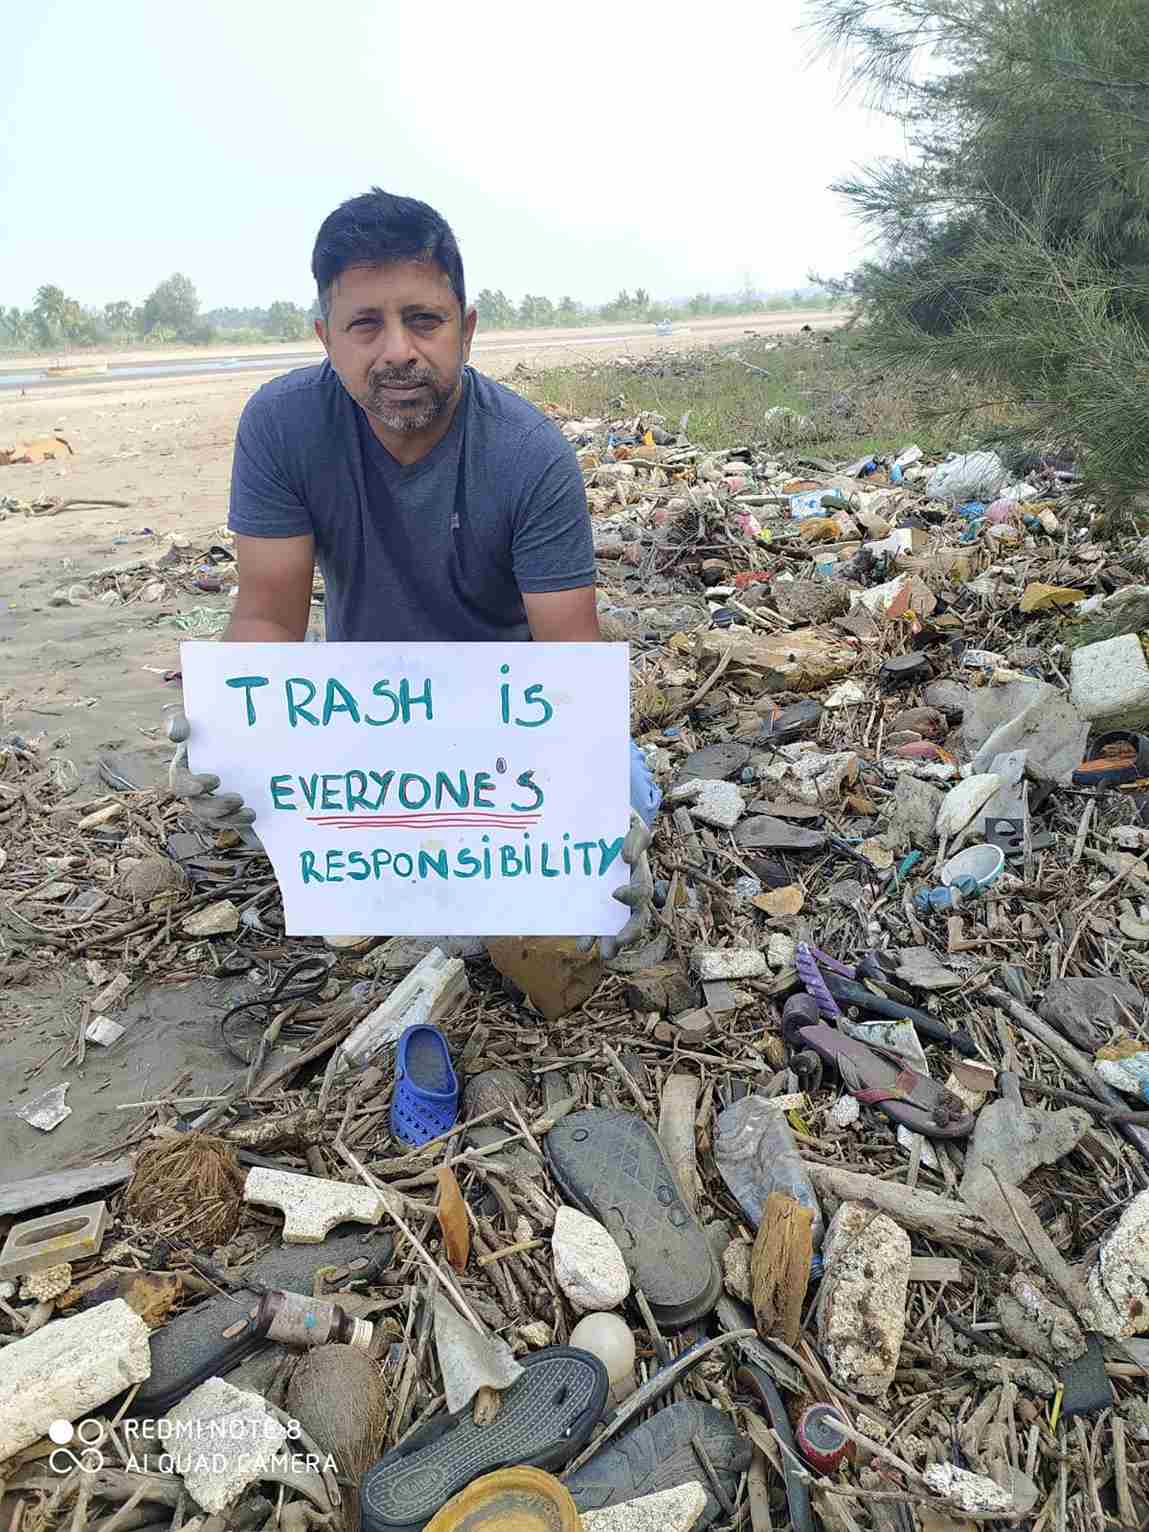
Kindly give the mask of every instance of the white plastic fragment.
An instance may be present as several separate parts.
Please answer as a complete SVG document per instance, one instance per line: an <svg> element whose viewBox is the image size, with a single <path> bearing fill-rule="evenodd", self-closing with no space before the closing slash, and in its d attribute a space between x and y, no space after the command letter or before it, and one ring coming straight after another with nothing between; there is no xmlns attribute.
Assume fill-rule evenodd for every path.
<svg viewBox="0 0 1149 1532"><path fill-rule="evenodd" d="M1070 697L1081 716L1089 720L1104 719L1131 726L1149 720L1149 667L1138 634L1129 633L1074 649L1071 660Z"/></svg>
<svg viewBox="0 0 1149 1532"><path fill-rule="evenodd" d="M17 1111L17 1116L43 1132L50 1132L72 1114L72 1108L66 1104L65 1098L70 1082L64 1082L45 1091Z"/></svg>
<svg viewBox="0 0 1149 1532"><path fill-rule="evenodd" d="M464 961L448 957L437 947L426 954L392 993L355 1028L341 1046L340 1052L345 1065L363 1067L384 1047L396 1043L406 1028L418 1024L435 1024L453 1012L470 991Z"/></svg>

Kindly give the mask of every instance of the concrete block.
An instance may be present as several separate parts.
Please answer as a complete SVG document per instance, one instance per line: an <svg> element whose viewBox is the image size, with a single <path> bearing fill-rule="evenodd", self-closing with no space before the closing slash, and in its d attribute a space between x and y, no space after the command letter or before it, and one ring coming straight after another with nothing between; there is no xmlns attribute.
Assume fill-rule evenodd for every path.
<svg viewBox="0 0 1149 1532"><path fill-rule="evenodd" d="M125 1389L148 1378L151 1370L150 1333L144 1321L124 1300L117 1298L74 1316L53 1320L35 1333L5 1346L0 1364L0 1463L45 1435L53 1420L73 1421L110 1400Z"/></svg>
<svg viewBox="0 0 1149 1532"><path fill-rule="evenodd" d="M1139 727L1149 722L1149 667L1138 635L1130 633L1081 647L1073 651L1071 663L1071 700L1082 717L1089 720L1104 720L1116 726Z"/></svg>
<svg viewBox="0 0 1149 1532"><path fill-rule="evenodd" d="M685 782L673 790L670 796L672 802L691 802L693 819L720 829L731 829L745 813L746 804L740 789L735 783L722 780L696 778Z"/></svg>
<svg viewBox="0 0 1149 1532"><path fill-rule="evenodd" d="M766 957L760 950L749 948L714 949L699 947L692 950L691 963L702 980L726 980L762 976L766 971Z"/></svg>
<svg viewBox="0 0 1149 1532"><path fill-rule="evenodd" d="M168 1445L188 1491L202 1509L214 1515L223 1512L252 1484L275 1474L273 1460L281 1451L290 1454L286 1428L268 1412L266 1400L260 1395L240 1389L215 1376L195 1388L165 1416L176 1430Z"/></svg>
<svg viewBox="0 0 1149 1532"><path fill-rule="evenodd" d="M706 1508L706 1493L700 1481L691 1480L667 1489L595 1510L580 1511L579 1518L584 1532L690 1532Z"/></svg>
<svg viewBox="0 0 1149 1532"><path fill-rule="evenodd" d="M99 1253L107 1220L107 1206L103 1200L24 1221L12 1228L0 1254L0 1279L13 1278L65 1263L75 1263Z"/></svg>
<svg viewBox="0 0 1149 1532"><path fill-rule="evenodd" d="M882 1396L894 1378L904 1334L911 1250L909 1235L890 1217L860 1203L842 1203L831 1221L823 1248L825 1274L818 1300L818 1335L834 1381L865 1397Z"/></svg>
<svg viewBox="0 0 1149 1532"><path fill-rule="evenodd" d="M337 1223L350 1221L374 1225L382 1218L385 1207L384 1197L369 1187L255 1166L248 1172L243 1198L247 1203L279 1209L284 1214L283 1240L287 1243L320 1243Z"/></svg>
<svg viewBox="0 0 1149 1532"><path fill-rule="evenodd" d="M390 995L355 1028L341 1046L340 1051L343 1061L352 1067L363 1067L386 1046L395 1044L408 1026L419 1024L435 1024L453 1012L470 991L463 961L458 958L449 958L437 947L426 954Z"/></svg>

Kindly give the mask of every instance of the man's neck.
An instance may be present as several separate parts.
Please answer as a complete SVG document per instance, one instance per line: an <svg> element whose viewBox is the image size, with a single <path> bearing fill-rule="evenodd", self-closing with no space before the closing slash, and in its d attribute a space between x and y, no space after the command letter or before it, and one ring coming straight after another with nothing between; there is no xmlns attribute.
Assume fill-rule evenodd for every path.
<svg viewBox="0 0 1149 1532"><path fill-rule="evenodd" d="M449 431L461 398L464 380L460 377L460 382L447 408L424 430L417 432L392 431L374 417L365 411L371 430L390 455L402 466L409 466L420 461L444 438Z"/></svg>

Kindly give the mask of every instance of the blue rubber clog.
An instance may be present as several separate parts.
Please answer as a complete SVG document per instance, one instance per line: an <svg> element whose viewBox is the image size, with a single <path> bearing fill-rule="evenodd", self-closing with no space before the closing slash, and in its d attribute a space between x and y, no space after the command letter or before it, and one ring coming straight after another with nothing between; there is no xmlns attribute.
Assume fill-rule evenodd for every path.
<svg viewBox="0 0 1149 1532"><path fill-rule="evenodd" d="M395 1083L390 1116L392 1135L409 1145L417 1147L449 1131L458 1119L459 1086L445 1037L436 1026L417 1024L407 1028L400 1037L397 1050Z"/></svg>

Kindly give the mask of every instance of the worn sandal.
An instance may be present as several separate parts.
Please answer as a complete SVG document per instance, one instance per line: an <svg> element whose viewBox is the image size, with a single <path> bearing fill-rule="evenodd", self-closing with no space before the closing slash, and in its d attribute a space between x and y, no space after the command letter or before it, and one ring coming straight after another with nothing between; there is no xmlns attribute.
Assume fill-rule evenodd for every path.
<svg viewBox="0 0 1149 1532"><path fill-rule="evenodd" d="M417 1147L449 1131L455 1124L458 1114L459 1086L445 1038L439 1028L425 1024L417 1024L407 1028L400 1037L397 1051L395 1083L391 1111L391 1130L397 1139Z"/></svg>
<svg viewBox="0 0 1149 1532"><path fill-rule="evenodd" d="M506 1466L529 1466L551 1471L561 1469L587 1443L604 1407L609 1385L606 1368L598 1358L577 1348L555 1346L522 1357L523 1375L501 1393L499 1413L487 1425L475 1425L470 1403L453 1416L445 1415L430 1422L367 1471L359 1487L363 1532L419 1532L448 1500L478 1477Z"/></svg>
<svg viewBox="0 0 1149 1532"><path fill-rule="evenodd" d="M658 1138L641 1118L631 1113L592 1108L569 1114L547 1133L543 1148L555 1179L569 1200L607 1227L620 1248L635 1285L643 1290L656 1319L668 1328L679 1329L710 1312L722 1289L721 1271L703 1229L685 1203Z"/></svg>
<svg viewBox="0 0 1149 1532"><path fill-rule="evenodd" d="M732 1501L735 1497L739 1475L750 1466L750 1445L729 1418L713 1407L694 1400L669 1405L603 1448L565 1480L579 1511L597 1510L698 1480L706 1493L706 1506L696 1524L696 1528L708 1527L722 1509L708 1482L705 1468L694 1449L693 1441L700 1438L720 1483Z"/></svg>
<svg viewBox="0 0 1149 1532"><path fill-rule="evenodd" d="M875 1105L894 1122L931 1138L958 1138L967 1136L973 1131L974 1117L957 1094L908 1066L897 1052L856 1040L824 1023L794 1026L787 1034L836 1066L848 1091L864 1104Z"/></svg>

